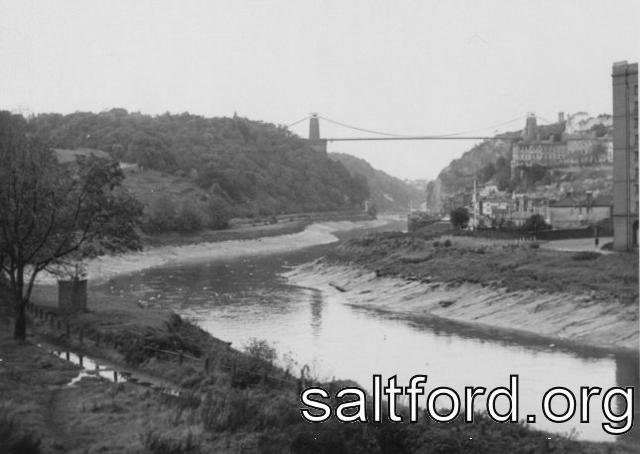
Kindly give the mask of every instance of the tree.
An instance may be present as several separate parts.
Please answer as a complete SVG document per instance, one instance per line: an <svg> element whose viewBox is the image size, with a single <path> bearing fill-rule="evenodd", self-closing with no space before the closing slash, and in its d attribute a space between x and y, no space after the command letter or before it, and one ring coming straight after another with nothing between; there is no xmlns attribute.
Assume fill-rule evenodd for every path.
<svg viewBox="0 0 640 454"><path fill-rule="evenodd" d="M223 229L228 227L230 218L231 218L230 211L226 203L222 199L212 195L208 205L209 213L209 221L208 226L213 229Z"/></svg>
<svg viewBox="0 0 640 454"><path fill-rule="evenodd" d="M116 162L101 158L80 156L74 165L61 165L48 147L29 133L29 126L23 117L0 111L0 230L0 267L3 276L8 280L16 314L14 338L24 340L26 336L26 306L29 301L37 275L44 270L51 270L68 260L82 258L86 247L97 243L108 244L108 239L117 235L128 239L126 247L137 247L135 225L142 211L118 188L124 177Z"/></svg>
<svg viewBox="0 0 640 454"><path fill-rule="evenodd" d="M595 164L600 162L606 157L607 153L607 149L605 145L601 142L598 142L592 146L591 152L592 156L592 160Z"/></svg>
<svg viewBox="0 0 640 454"><path fill-rule="evenodd" d="M459 229L463 229L467 227L468 223L469 223L470 217L468 210L464 207L460 207L453 209L450 213L450 221L453 226Z"/></svg>
<svg viewBox="0 0 640 454"><path fill-rule="evenodd" d="M552 227L548 224L547 224L543 216L539 214L534 214L529 217L523 225L522 230L536 232L550 229Z"/></svg>

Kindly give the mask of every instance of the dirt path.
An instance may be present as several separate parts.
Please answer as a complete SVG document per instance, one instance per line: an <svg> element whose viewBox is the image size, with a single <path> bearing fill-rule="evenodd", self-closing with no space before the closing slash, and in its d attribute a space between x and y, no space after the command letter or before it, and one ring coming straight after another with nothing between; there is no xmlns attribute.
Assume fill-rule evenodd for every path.
<svg viewBox="0 0 640 454"><path fill-rule="evenodd" d="M604 237L599 239L599 244L597 247L593 238L585 238L549 241L541 244L541 248L562 251L576 252L583 251L590 251L605 254L610 254L613 252L611 251L599 249L604 245L613 241L613 237Z"/></svg>

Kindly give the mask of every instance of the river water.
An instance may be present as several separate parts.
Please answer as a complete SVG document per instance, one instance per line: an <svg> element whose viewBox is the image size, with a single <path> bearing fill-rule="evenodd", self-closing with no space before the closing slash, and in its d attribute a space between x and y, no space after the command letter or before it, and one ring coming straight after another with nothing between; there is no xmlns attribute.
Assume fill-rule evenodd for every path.
<svg viewBox="0 0 640 454"><path fill-rule="evenodd" d="M637 386L639 381L637 356L609 354L586 350L561 349L552 344L535 342L515 337L490 336L450 324L434 323L427 325L347 305L334 288L301 288L289 283L282 274L292 267L321 257L333 246L326 244L288 252L239 256L231 260L218 259L194 263L168 264L115 277L100 286L114 294L136 295L142 305L171 309L196 322L208 332L241 348L253 338L266 340L275 346L283 362L295 363L298 370L306 363L314 376L323 379L339 378L352 379L371 391L373 374L382 374L384 379L397 374L400 385L405 385L413 374L428 374L427 392L437 386L450 386L463 395L464 386L483 386L489 388L509 385L509 374L519 374L520 419L531 413L537 414L537 423L531 426L557 433L571 433L579 439L609 441L617 438L604 432L600 424L606 421L598 399L594 397L590 406L591 423L579 423L578 415L568 423L558 424L547 421L541 414L541 401L545 391L554 386L565 386L578 395L579 386L597 386L606 389L616 386ZM640 440L637 431L622 437Z"/></svg>

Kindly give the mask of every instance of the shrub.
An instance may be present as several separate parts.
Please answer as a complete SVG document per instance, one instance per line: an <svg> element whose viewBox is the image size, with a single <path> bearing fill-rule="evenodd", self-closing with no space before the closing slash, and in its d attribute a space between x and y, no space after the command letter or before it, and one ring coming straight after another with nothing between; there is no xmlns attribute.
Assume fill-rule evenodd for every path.
<svg viewBox="0 0 640 454"><path fill-rule="evenodd" d="M157 197L151 202L148 215L143 229L151 233L170 231L175 228L176 214L176 208L174 203L171 198L166 196L164 197Z"/></svg>
<svg viewBox="0 0 640 454"><path fill-rule="evenodd" d="M190 433L178 438L172 438L168 436L160 434L153 430L149 430L140 436L142 445L153 454L196 454L201 452L200 444L196 439L192 433Z"/></svg>
<svg viewBox="0 0 640 454"><path fill-rule="evenodd" d="M296 427L291 446L291 452L298 454L316 453L321 454L378 454L382 452L380 445L375 437L374 431L368 431L362 430L361 426L357 424L323 423L325 424L311 426L307 424ZM396 443L394 435L403 433L403 428L389 424L382 424L378 430L389 429L381 438L384 438L384 444L393 449L386 452L408 452Z"/></svg>
<svg viewBox="0 0 640 454"><path fill-rule="evenodd" d="M188 321L184 321L179 315L172 313L165 324L165 329L155 329L142 333L124 331L117 334L118 349L124 356L128 364L137 365L154 356L156 349L177 353L181 352L198 358L203 354L201 341L206 335L202 329Z"/></svg>
<svg viewBox="0 0 640 454"><path fill-rule="evenodd" d="M276 350L266 341L252 338L244 348L245 356L240 358L239 367L233 377L233 386L238 387L244 387L256 385L265 379L274 369L274 362L277 357Z"/></svg>
<svg viewBox="0 0 640 454"><path fill-rule="evenodd" d="M203 225L202 217L197 208L191 204L185 204L180 209L177 217L174 222L176 230L183 233L190 233L195 232L201 229Z"/></svg>
<svg viewBox="0 0 640 454"><path fill-rule="evenodd" d="M534 214L529 217L526 221L522 227L522 230L527 231L532 231L536 232L551 229L551 225L547 224L543 216L539 214Z"/></svg>
<svg viewBox="0 0 640 454"><path fill-rule="evenodd" d="M436 241L433 242L433 246L437 248L438 247L440 246L440 242L436 240Z"/></svg>
<svg viewBox="0 0 640 454"><path fill-rule="evenodd" d="M14 418L6 408L0 408L0 452L10 454L38 454L42 451L40 450L41 440L35 434L22 432L19 427Z"/></svg>
<svg viewBox="0 0 640 454"><path fill-rule="evenodd" d="M245 352L252 359L259 362L269 364L271 366L277 357L276 349L265 340L259 340L253 337L244 348Z"/></svg>
<svg viewBox="0 0 640 454"><path fill-rule="evenodd" d="M450 213L450 221L453 226L459 229L463 229L467 227L468 223L469 223L470 217L468 210L464 207L460 207L453 209Z"/></svg>
<svg viewBox="0 0 640 454"><path fill-rule="evenodd" d="M209 221L208 226L213 229L224 229L229 227L229 221L231 218L231 211L227 203L221 198L214 196L212 196L208 205Z"/></svg>
<svg viewBox="0 0 640 454"><path fill-rule="evenodd" d="M210 392L206 395L201 408L201 417L204 427L211 432L247 430L255 430L259 431L267 429L283 428L298 424L300 420L300 414L295 400L290 401L281 396L265 393L256 388L251 389L233 390L224 394L215 394Z"/></svg>
<svg viewBox="0 0 640 454"><path fill-rule="evenodd" d="M579 260L577 261L586 260L592 260L596 259L601 256L601 254L597 252L589 251L581 251L576 253L572 256L573 261L574 260Z"/></svg>
<svg viewBox="0 0 640 454"><path fill-rule="evenodd" d="M536 242L531 242L529 245L530 248L533 249L538 249L540 248L540 244Z"/></svg>
<svg viewBox="0 0 640 454"><path fill-rule="evenodd" d="M453 244L452 243L450 239L446 239L443 244L445 247L449 247Z"/></svg>

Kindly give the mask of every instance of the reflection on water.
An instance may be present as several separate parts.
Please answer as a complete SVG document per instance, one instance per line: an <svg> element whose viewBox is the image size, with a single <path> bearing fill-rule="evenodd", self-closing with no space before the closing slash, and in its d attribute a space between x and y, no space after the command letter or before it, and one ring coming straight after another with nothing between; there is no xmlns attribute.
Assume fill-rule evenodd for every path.
<svg viewBox="0 0 640 454"><path fill-rule="evenodd" d="M605 421L600 398L594 397L590 404L591 424L580 424L578 415L569 423L557 424L546 421L541 412L542 395L552 386L565 386L579 396L579 386L598 386L606 389L616 386L638 386L638 358L561 350L548 345L524 345L518 337L500 340L479 337L479 333L442 324L426 326L345 305L336 289L320 290L290 286L280 275L287 267L315 259L328 249L324 246L286 254L225 262L213 262L152 269L112 280L107 285L112 293L136 294L142 304L172 309L196 321L210 333L241 347L251 338L265 339L274 344L281 354L290 353L300 366L307 363L319 378L351 378L371 391L372 374L382 374L385 379L397 374L399 382L404 385L413 374L429 374L427 391L437 386L453 386L462 396L464 386L508 387L510 374L520 374L520 419L536 413L538 422L533 426L561 434L576 429L579 438L593 440L614 440L601 429L601 423ZM636 411L640 408L636 394Z"/></svg>

